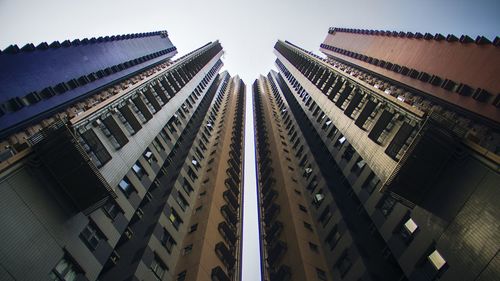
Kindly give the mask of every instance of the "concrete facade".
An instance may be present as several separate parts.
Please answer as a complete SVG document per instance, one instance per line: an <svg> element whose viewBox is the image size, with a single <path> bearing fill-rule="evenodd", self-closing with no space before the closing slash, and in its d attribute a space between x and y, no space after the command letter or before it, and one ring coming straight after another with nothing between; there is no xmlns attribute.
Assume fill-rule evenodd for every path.
<svg viewBox="0 0 500 281"><path fill-rule="evenodd" d="M430 98L433 93L421 94L424 88L415 90L403 80L385 76L385 72L367 68L329 50L322 44L322 49L329 57L324 59L286 41L278 41L275 46L279 73L271 72L265 80L275 85L275 90L261 95L266 102L277 105L272 115L263 118L279 124L281 119L287 122L278 135L266 134L268 147L277 142L292 155L305 157L300 160L298 171L291 164L288 169L291 178L303 177L309 180L299 186L296 193L308 197L304 206L312 216L314 228L326 261L327 280L494 280L500 269L495 262L498 258L498 233L499 209L496 203L499 197L498 185L500 178L498 171L498 121L493 122L488 115L479 116L465 105L459 111L445 101ZM347 44L352 50L365 48L367 43L373 45L369 52L375 52L376 44L356 33L351 41L336 39L338 44ZM269 267L265 280L303 280L300 270L293 266L286 275L272 276L273 268ZM283 156L272 160L273 174L279 169L286 169L286 161L295 157ZM287 260L289 254L285 251L280 259ZM263 208L263 217L272 211ZM334 40L329 33L326 44ZM258 181L263 189L268 184ZM288 142L293 149L286 148Z"/></svg>
<svg viewBox="0 0 500 281"><path fill-rule="evenodd" d="M216 40L175 60L166 59L137 71L131 76L91 91L87 98L69 105L42 122L15 132L2 142L3 160L0 164L0 182L2 198L1 223L1 280L209 280L237 280L240 273L240 206L244 84L238 77L231 78L227 72L220 73L223 49ZM155 45L158 41L144 43Z"/></svg>

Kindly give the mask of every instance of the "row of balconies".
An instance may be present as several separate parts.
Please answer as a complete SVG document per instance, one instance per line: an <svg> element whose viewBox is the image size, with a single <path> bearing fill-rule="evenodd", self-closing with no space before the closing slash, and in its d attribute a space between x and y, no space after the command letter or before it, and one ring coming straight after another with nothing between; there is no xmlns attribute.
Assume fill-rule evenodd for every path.
<svg viewBox="0 0 500 281"><path fill-rule="evenodd" d="M295 129L295 122L292 121L293 114L289 112L284 100L277 88L271 72L268 77L274 91L274 96L289 138L290 143L295 143L292 148L295 152L301 152L297 155L297 159L301 159L299 165L304 171L302 175L308 184L303 189L309 191L309 197L312 201L311 204L317 212L318 228L318 235L325 234L319 239L325 239L325 243L332 249L334 248L343 233L338 232L336 223L328 233L327 229L332 225L332 221L337 219L333 212L337 208L334 203L329 191L325 192L323 188L318 188L318 186L323 186L321 175L313 172L318 169L314 159L308 159L309 154L308 149L303 147L302 145L300 149L298 145L303 137L298 137L299 133L301 136L303 132L298 133ZM338 259L338 254L333 253L325 247L324 249L328 259L340 260L333 265L335 269L338 263L343 259ZM283 88L284 84L277 80L283 93L289 93L288 88ZM348 268L341 273L342 278L348 272ZM320 270L322 276L326 279L325 272ZM278 75L275 79L282 79ZM292 103L290 109L296 104ZM326 201L326 206L321 204ZM345 237L350 236L350 234L343 236ZM324 231L320 231L323 227ZM342 221L338 224L343 224ZM295 118L302 118L297 116ZM322 123L325 121L321 119ZM325 207L320 209L321 206Z"/></svg>
<svg viewBox="0 0 500 281"><path fill-rule="evenodd" d="M193 77L214 55L221 50L220 44L213 46L195 54L190 58L182 60L178 59L178 63L166 70L169 72L164 76L163 73L157 74L155 78L151 79L150 76L155 72L161 71L173 62L163 64L143 72L119 84L91 96L83 96L84 99L74 103L70 106L66 106L66 111L58 113L53 116L43 120L40 124L36 124L26 128L26 130L10 136L8 142L4 142L0 148L0 153L1 157L10 157L14 154L28 147L26 140L30 138L40 130L48 126L57 120L62 119L66 121L78 116L84 116L87 111L92 108L99 107L105 111L109 109L116 112L125 123L125 127L131 132L140 128L139 123L132 121L130 125L123 116L126 115L131 120L130 114L117 112L121 108L128 103L130 108L134 109L135 113L140 120L144 122L144 114L149 116L152 112L156 112L151 103L156 104L166 104L168 101L176 92L174 87L179 87L178 83L182 83L180 79L187 81ZM139 80L148 78L149 83L143 85L135 86L141 91L129 91L125 93L121 93ZM101 106L100 103L113 97L113 102L108 102L105 106ZM156 99L161 98L156 102L154 101L151 94L145 95L141 92L151 92ZM150 114L139 111L139 106L143 111L149 105ZM142 99L132 99L133 97L144 95ZM148 89L153 85L157 87L154 89ZM175 78L169 77L173 74ZM118 99L114 96L120 95ZM9 144L4 147L4 143ZM170 84L167 82L170 78ZM163 88L158 87L161 84ZM40 118L46 118L40 115Z"/></svg>
<svg viewBox="0 0 500 281"><path fill-rule="evenodd" d="M396 225L391 238L387 243L382 252L383 258L390 262L393 262L393 256L389 247L393 245L395 240L401 240L404 244L409 245L415 236L416 231L420 228L411 217L409 210L401 219L400 223ZM322 140L328 142L327 138L332 140L327 131L322 129L326 120L319 120L313 117L306 103L297 96L296 99L301 102L300 106L305 113L308 110L307 116L312 126L317 132ZM387 195L381 196L372 193L372 196L379 197L380 199L375 208L387 218L396 206L397 202L393 197ZM345 250L336 265L342 276L346 276L350 268L354 262ZM342 235L336 224L325 239L331 248L335 247ZM372 192L374 187L379 183L378 178L372 173L365 179L361 179L364 183L361 188L366 189L371 188ZM365 166L365 162L357 161L353 166L354 169L350 169L351 173L356 172L355 181L348 181L359 186L359 181L355 183ZM330 148L330 153L335 156L334 151L344 152L348 151L347 141L344 137L342 142L338 147L334 147L333 152ZM438 256L444 261L443 256L436 250L434 249L429 252L425 252L423 259L428 258L434 265L438 264L431 260L432 255ZM442 273L444 266L440 265L435 270L429 270L430 276L434 277L438 274ZM326 218L330 219L331 213L327 212L323 212L319 219L322 223L327 222ZM370 228L373 229L371 236L379 233L374 223ZM338 157L334 157L340 167L342 165L342 161L346 161L343 155L338 163ZM380 226L380 235L387 239L387 234L385 236ZM363 210L360 205L357 210L361 214ZM338 132L335 128L331 128L336 136ZM361 193L356 195L362 200ZM344 169L344 176L349 177ZM291 102L297 107L299 103ZM354 155L357 152L352 149ZM366 203L365 208L368 210ZM353 191L352 195L356 194ZM366 199L361 201L366 202Z"/></svg>
<svg viewBox="0 0 500 281"><path fill-rule="evenodd" d="M149 176L144 166L138 160L131 169L141 182L143 186L134 186L128 178L125 178L120 182L119 187L126 197L130 200L132 200L131 194L138 192L138 188L144 188L147 190L141 201L136 204L131 204L135 207L138 205L123 232L119 230L122 234L116 245L110 245L115 248L106 263L101 274L104 274L119 264L120 256L118 253L126 243L132 239L137 231L141 232L141 222L151 220L151 209L157 209L152 205L163 204L160 200L154 200L158 195L157 189L159 188L159 178L164 176L163 170L165 166L169 165L170 161L165 161L162 169L158 169L159 171L152 185L148 188L150 181L141 181ZM161 242L165 247L168 253L171 253L172 249L176 244L175 240L165 228L163 228L163 235L161 238ZM103 207L111 219L116 218L117 214L124 211L113 201L108 201L106 205ZM169 219L175 229L179 228L183 222L182 216L173 208L171 207ZM148 147L143 154L146 161L151 164L151 168L155 171L155 166L159 167L152 163L158 163L158 159ZM164 264L163 260L158 255L156 258ZM147 241L148 237L141 238L142 241ZM184 198L182 204L188 204ZM98 231L97 225L92 226ZM170 157L176 152L172 151ZM115 214L111 215L110 210ZM139 242L136 238L135 243ZM183 141L181 137L179 141ZM111 210L109 206L112 206Z"/></svg>
<svg viewBox="0 0 500 281"><path fill-rule="evenodd" d="M328 98L350 118L354 120L354 124L361 129L367 131L367 137L371 140L384 148L387 155L396 161L399 160L412 141L417 131L419 124L417 121L407 118L399 112L395 111L391 108L384 108L381 102L371 99L356 88L356 86L347 81L337 78L336 82L329 91ZM305 101L310 110L314 111L313 115L319 120L324 120L326 115L311 97L291 74L286 69L283 64L278 63L286 78L294 85L296 90L300 93L300 97ZM329 122L325 127L331 126L332 122ZM397 132L392 132L394 128L398 128ZM389 141L388 137L392 137Z"/></svg>
<svg viewBox="0 0 500 281"><path fill-rule="evenodd" d="M0 117L8 112L17 111L23 108L37 103L43 100L49 99L54 96L60 95L77 88L93 82L136 65L155 58L169 53L176 50L175 46L167 49L147 55L97 71L93 72L89 74L80 76L80 77L71 79L65 82L61 82L52 86L47 87L38 91L31 92L21 97L15 97L6 101L2 104L0 104Z"/></svg>
<svg viewBox="0 0 500 281"><path fill-rule="evenodd" d="M125 131L130 135L134 135L141 129L143 124L148 122L157 112L152 106L148 107L152 103L148 100L148 96L143 93L150 92L149 96L154 103L159 105L158 99L154 98L152 94L152 88L148 88L147 90L123 103L112 113L103 113L100 118L94 121L94 125L98 126L111 143L114 148L118 150L125 146L128 142L128 137ZM104 166L111 158L110 154L92 129L83 127L76 128L80 133L82 146L84 146L98 167ZM192 107L194 103L194 96L199 97L203 91L208 85L208 81L215 75L217 70L221 63L219 61L205 77L195 90L189 97L174 116L169 120L165 126L170 134L176 133L172 123L178 122L179 115L183 116L188 107ZM173 96L167 95L164 87L161 92L155 93L159 96L164 96L170 98ZM183 81L181 85L185 85Z"/></svg>
<svg viewBox="0 0 500 281"><path fill-rule="evenodd" d="M144 224L154 226L159 222L151 219L155 216L147 215L147 212L153 212L158 215L158 210L166 210L167 218L172 227L171 231L180 231L182 226L187 219L184 215L192 200L190 195L194 192L194 188L184 176L178 177L178 181L177 189L183 189L186 193L187 197L183 195L178 191L173 193L171 186L164 186L166 177L173 174L166 169L173 163L174 156L185 158L186 156L178 155L179 150L187 145L192 146L189 142L195 141L189 137L197 127L188 124L200 122L204 115L200 114L200 111L204 111L209 105L215 94L215 89L218 83L214 82L203 96L199 104L192 113L190 111L194 106L186 108L185 111L181 106L179 110L184 112L186 115L177 116L176 120L172 122L175 129L171 136L167 133L169 121L155 139L151 146L156 147L163 142L168 145L174 140L175 144L163 163L153 159L154 155L148 147L143 156L149 163L156 162L161 166L152 171L158 171L152 181L141 181L141 183L151 183L151 186L145 185L144 187L147 191L141 200L138 207L130 220L126 230L122 235L115 248L118 252L132 239L136 230L141 231L140 229ZM162 224L163 234L160 239L168 254L172 253L173 248L177 243L166 227ZM144 168L138 161L132 168L138 178L149 177ZM139 247L140 243L148 243L150 236L134 239L134 243L127 247ZM180 206L180 211L171 205L164 206L168 202L164 198L169 197L172 193L175 201ZM199 166L199 161L190 161L188 165L193 165L195 168ZM196 176L194 170L190 167L186 175L191 176L190 171ZM127 183L133 191L137 192L136 188L132 186L129 180ZM164 146L162 151L158 151L161 157L162 152L167 152ZM114 266L107 264L107 270ZM178 169L174 168L174 173L178 173ZM194 105L196 105L196 100L192 100ZM186 145L181 143L187 141ZM191 119L186 118L192 115ZM198 99L197 95L194 99Z"/></svg>
<svg viewBox="0 0 500 281"><path fill-rule="evenodd" d="M283 223L277 219L280 212L281 208L275 201L278 196L278 192L273 187L276 181L273 176L272 160L270 154L267 128L265 122L260 90L256 80L253 86L255 116L256 120L257 154L258 152L259 193L261 205L261 215L262 219L261 226L263 228L265 253L267 268L270 280L288 280L291 276L291 269L286 265L280 263L287 250L287 244L279 239L284 227Z"/></svg>
<svg viewBox="0 0 500 281"><path fill-rule="evenodd" d="M218 228L219 232L229 247L222 241L216 244L215 248L215 252L226 268L226 271L219 267L212 268L212 278L217 278L214 280L230 280L230 276L234 277L236 269L234 268L236 260L238 237L240 206L241 173L242 161L241 155L242 153L242 137L243 121L244 89L243 81L240 82L236 96L236 102L235 115L233 119L228 165L225 173L229 176L225 181L226 190L222 194L226 204L221 207L221 212L225 220L219 223Z"/></svg>
<svg viewBox="0 0 500 281"><path fill-rule="evenodd" d="M108 42L120 40L126 40L130 39L146 37L151 36L160 36L164 37L168 36L167 31L157 31L155 32L139 33L119 35L94 37L91 38L75 39L71 41L69 40L64 40L63 42L55 41L50 44L43 42L36 46L30 42L24 46L20 48L16 45L11 45L6 48L2 51L0 53L13 54L23 51L46 50L49 48L55 48L76 46L99 43L104 42Z"/></svg>
<svg viewBox="0 0 500 281"><path fill-rule="evenodd" d="M321 44L321 48L322 48L366 62L401 74L430 84L434 86L438 86L446 90L455 92L464 96L470 96L474 99L481 102L487 102L493 95L484 89L478 88L474 89L470 86L466 84L457 82L424 72L413 69L393 63L361 54L325 44ZM493 105L500 108L500 96L497 96L493 101Z"/></svg>
<svg viewBox="0 0 500 281"><path fill-rule="evenodd" d="M481 45L488 44L492 44L496 46L500 46L500 37L496 36L493 42L492 42L487 38L483 36L477 36L475 40L467 35L461 35L460 38L452 34L445 36L439 33L434 34L428 33L423 34L419 32L413 33L414 32L392 31L360 29L344 28L330 27L328 33L331 34L335 34L335 32L342 32L369 35L389 36L403 38L411 38L429 40L434 40L438 41L445 40L448 42L459 42L465 44L470 43L474 43Z"/></svg>

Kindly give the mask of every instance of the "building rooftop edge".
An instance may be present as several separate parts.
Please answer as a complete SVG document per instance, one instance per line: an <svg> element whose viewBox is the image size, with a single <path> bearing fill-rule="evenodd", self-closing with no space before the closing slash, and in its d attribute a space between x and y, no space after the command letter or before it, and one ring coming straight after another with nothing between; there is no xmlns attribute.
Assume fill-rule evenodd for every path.
<svg viewBox="0 0 500 281"><path fill-rule="evenodd" d="M19 45L13 44L0 51L0 55L5 53L6 54L16 54L22 52L29 52L37 50L45 50L51 48L69 47L74 46L84 45L105 42L130 39L147 37L160 35L161 36L168 37L168 33L166 30L159 31L116 35L95 37L79 39L69 40L65 40L61 42L56 40L49 44L46 42L42 42L35 46L33 43L28 43L19 49Z"/></svg>
<svg viewBox="0 0 500 281"><path fill-rule="evenodd" d="M373 35L388 36L404 38L410 38L430 40L432 39L438 41L444 40L448 42L455 42L459 41L461 43L475 43L481 45L491 44L497 47L500 47L500 37L496 36L492 41L484 36L477 36L475 40L467 35L462 35L458 37L452 34L445 36L439 33L433 35L430 33L425 33L423 34L419 32L414 33L410 32L382 30L364 29L345 28L335 27L330 27L328 31L329 34L332 34L336 32L351 33L367 35Z"/></svg>

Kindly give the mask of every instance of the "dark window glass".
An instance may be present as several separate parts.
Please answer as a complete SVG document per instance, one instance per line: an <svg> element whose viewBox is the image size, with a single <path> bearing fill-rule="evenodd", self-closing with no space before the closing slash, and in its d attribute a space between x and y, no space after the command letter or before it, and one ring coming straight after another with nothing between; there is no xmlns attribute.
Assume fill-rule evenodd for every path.
<svg viewBox="0 0 500 281"><path fill-rule="evenodd" d="M155 256L151 264L151 269L157 280L161 280L168 269L164 262L156 255Z"/></svg>
<svg viewBox="0 0 500 281"><path fill-rule="evenodd" d="M396 204L396 199L395 199L389 195L385 194L384 195L377 205L377 207L382 213L382 214L386 217L390 215L393 209Z"/></svg>
<svg viewBox="0 0 500 281"><path fill-rule="evenodd" d="M50 273L49 276L50 279L56 281L75 281L77 278L78 274L81 274L82 272L78 265L68 256L64 256L58 263Z"/></svg>
<svg viewBox="0 0 500 281"><path fill-rule="evenodd" d="M103 234L102 233L92 221L90 221L88 225L82 231L79 236L80 238L86 245L91 251L94 251L97 247L100 241L104 239L105 239Z"/></svg>
<svg viewBox="0 0 500 281"><path fill-rule="evenodd" d="M176 244L176 242L170 233L164 228L163 231L162 236L160 240L161 240L162 245L164 245L168 252L171 253L173 246L177 245Z"/></svg>
<svg viewBox="0 0 500 281"><path fill-rule="evenodd" d="M126 177L125 178L124 177L120 183L119 182L119 187L125 195L127 197L128 197L134 192L136 192L136 190L134 187Z"/></svg>

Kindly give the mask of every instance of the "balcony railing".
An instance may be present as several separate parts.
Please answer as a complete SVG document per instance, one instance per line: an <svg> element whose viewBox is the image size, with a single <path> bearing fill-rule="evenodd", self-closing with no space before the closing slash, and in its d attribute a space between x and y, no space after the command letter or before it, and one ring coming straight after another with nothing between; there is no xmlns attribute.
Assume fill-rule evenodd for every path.
<svg viewBox="0 0 500 281"><path fill-rule="evenodd" d="M112 189L99 172L98 169L81 146L69 128L64 125L63 121L55 123L36 134L30 140L31 145L42 162L47 168L51 176L54 178L62 192L76 208L80 212L88 213L101 206L107 201L109 197L117 197Z"/></svg>

